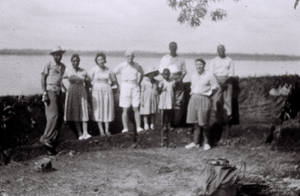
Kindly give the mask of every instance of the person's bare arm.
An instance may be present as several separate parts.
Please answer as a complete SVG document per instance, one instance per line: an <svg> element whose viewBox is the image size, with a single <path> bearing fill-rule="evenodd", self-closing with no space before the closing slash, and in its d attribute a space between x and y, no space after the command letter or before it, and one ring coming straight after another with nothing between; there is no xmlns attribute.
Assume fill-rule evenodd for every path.
<svg viewBox="0 0 300 196"><path fill-rule="evenodd" d="M47 75L43 73L41 75L41 87L43 91L42 101L46 103L44 104L48 104L49 103L49 99L46 87L46 83Z"/></svg>
<svg viewBox="0 0 300 196"><path fill-rule="evenodd" d="M140 86L142 81L143 80L144 74L143 68L141 66L139 70L140 76L138 83Z"/></svg>
<svg viewBox="0 0 300 196"><path fill-rule="evenodd" d="M47 92L46 87L46 83L47 75L46 75L42 73L41 76L41 87L43 91L43 92Z"/></svg>

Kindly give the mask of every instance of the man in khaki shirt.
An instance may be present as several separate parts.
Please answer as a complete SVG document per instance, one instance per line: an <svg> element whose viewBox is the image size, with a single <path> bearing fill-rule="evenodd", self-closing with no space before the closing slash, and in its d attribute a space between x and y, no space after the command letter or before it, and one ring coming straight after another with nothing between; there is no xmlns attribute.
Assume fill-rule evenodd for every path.
<svg viewBox="0 0 300 196"><path fill-rule="evenodd" d="M45 113L47 122L46 127L43 134L40 139L40 141L47 149L47 155L56 155L55 144L59 134L60 125L61 127L63 120L63 107L62 86L63 88L62 82L63 76L66 68L64 64L61 62L62 56L65 51L58 46L50 53L53 57L53 61L48 62L44 68L43 72L41 74L41 85L43 92L43 101L45 104Z"/></svg>

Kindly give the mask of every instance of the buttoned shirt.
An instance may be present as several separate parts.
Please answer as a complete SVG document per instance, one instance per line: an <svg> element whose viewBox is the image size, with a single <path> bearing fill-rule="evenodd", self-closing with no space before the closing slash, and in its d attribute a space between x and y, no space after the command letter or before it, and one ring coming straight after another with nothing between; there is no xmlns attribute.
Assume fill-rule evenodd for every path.
<svg viewBox="0 0 300 196"><path fill-rule="evenodd" d="M43 74L46 76L47 76L46 81L46 90L53 91L60 91L63 77L66 67L63 63L60 63L58 64L53 61L50 61L50 62L46 64L42 73Z"/></svg>
<svg viewBox="0 0 300 196"><path fill-rule="evenodd" d="M124 82L128 81L131 82L139 82L139 78L144 74L142 67L137 63L135 61L133 65L128 64L128 62L124 62L120 64L113 70L113 73L114 75L121 74L121 80Z"/></svg>
<svg viewBox="0 0 300 196"><path fill-rule="evenodd" d="M186 74L187 72L185 63L184 59L183 59L179 56L174 57L169 54L163 56L160 62L159 71L161 74L165 68L167 68L169 69L171 74L177 73L180 72L183 74Z"/></svg>
<svg viewBox="0 0 300 196"><path fill-rule="evenodd" d="M234 64L232 59L226 56L227 57L222 58L218 56L211 61L210 65L209 70L218 80L218 81L222 83L227 80L227 78L235 76L234 75Z"/></svg>
<svg viewBox="0 0 300 196"><path fill-rule="evenodd" d="M218 83L216 79L211 73L205 71L200 75L198 72L193 74L191 80L191 94L200 94L206 96L211 96L213 90L218 88Z"/></svg>

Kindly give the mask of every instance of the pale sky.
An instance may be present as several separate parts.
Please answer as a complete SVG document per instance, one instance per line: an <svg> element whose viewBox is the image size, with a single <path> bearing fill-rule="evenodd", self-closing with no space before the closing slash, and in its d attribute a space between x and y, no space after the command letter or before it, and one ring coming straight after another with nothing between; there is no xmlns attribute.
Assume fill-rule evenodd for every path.
<svg viewBox="0 0 300 196"><path fill-rule="evenodd" d="M300 41L299 37L300 23L300 5L295 11L294 6L294 0L242 0L238 3L231 0L225 0L218 4L211 3L211 8L218 7L228 10L228 16L221 21L217 22L211 21L209 17L204 20L201 27L193 28L177 22L178 12L169 7L166 0L53 0L49 1L43 0L0 0L1 17L0 30L0 48L17 48L51 49L59 44L63 49L82 50L99 50L106 51L131 49L158 52L168 52L168 43L175 40L178 44L178 52L216 53L217 44L225 44L228 53L247 53L300 55Z"/></svg>

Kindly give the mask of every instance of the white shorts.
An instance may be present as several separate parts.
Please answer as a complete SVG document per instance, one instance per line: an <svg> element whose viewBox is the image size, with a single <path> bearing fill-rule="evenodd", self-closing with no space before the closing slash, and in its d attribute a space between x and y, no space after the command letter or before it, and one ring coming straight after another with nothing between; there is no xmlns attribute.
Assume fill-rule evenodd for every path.
<svg viewBox="0 0 300 196"><path fill-rule="evenodd" d="M122 82L120 90L120 95L119 106L123 108L129 108L132 104L132 107L139 107L140 101L140 86L135 83L126 82Z"/></svg>

